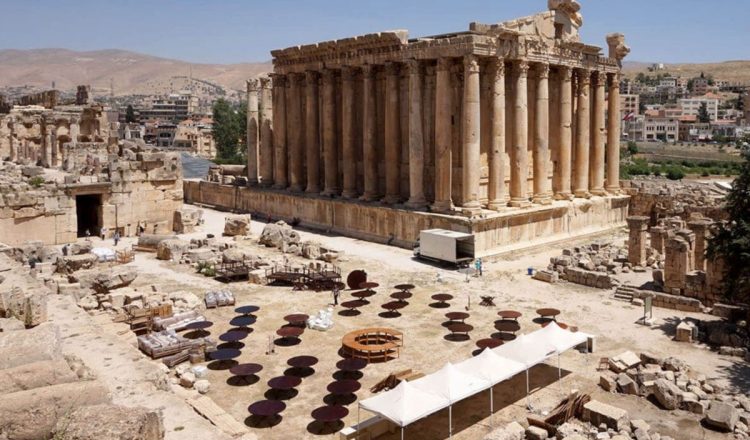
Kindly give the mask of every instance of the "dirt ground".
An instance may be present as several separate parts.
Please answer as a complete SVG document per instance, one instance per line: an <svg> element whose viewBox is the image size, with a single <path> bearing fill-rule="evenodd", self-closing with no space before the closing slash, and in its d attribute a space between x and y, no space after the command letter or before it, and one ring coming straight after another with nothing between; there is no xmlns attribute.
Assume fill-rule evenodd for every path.
<svg viewBox="0 0 750 440"><path fill-rule="evenodd" d="M532 403L536 413L551 409L569 390L578 389L628 410L633 418L643 418L662 434L682 439L716 439L725 437L702 429L696 416L680 411L663 411L643 399L605 393L599 389L596 368L599 357L614 356L626 350L651 352L661 356L674 356L686 361L695 372L750 392L750 367L738 359L720 356L700 346L673 342L671 337L676 320L688 315L707 319L711 317L663 309L654 309L655 324L649 328L635 323L643 315L643 310L614 299L611 292L565 283L552 285L531 279L525 274L528 267L545 268L549 259L571 243L516 254L484 262L484 277L473 278L414 260L410 251L343 237L332 237L301 230L303 240L314 239L343 253L339 264L345 277L351 270L362 269L381 286L358 317L338 316L341 306L334 309L334 327L326 333L307 329L296 346L275 346L275 354L265 354L286 314L297 312L313 315L333 301L330 292L296 292L288 287L259 286L243 282L226 285L195 273L189 266L155 260L155 254L138 253L134 263L140 274L132 286L145 289L153 285L165 292L183 290L201 295L209 289L228 288L235 293L238 305L256 305L261 307L237 361L263 364L256 383L238 383L222 365L210 364L208 378L212 386L208 396L262 439L314 438L334 433L344 425L326 426L313 422L311 411L331 401L325 386L335 380L342 336L353 329L376 326L392 327L405 333L405 345L399 359L366 367L356 397L364 400L372 395L369 388L392 372L407 369L431 374L448 362L458 362L473 355L476 340L493 335L497 310L514 309L524 313L519 321L524 334L540 327L532 321L539 307L555 307L562 311L558 321L579 326L580 330L597 336L593 355L570 351L561 356L562 382L557 382L558 371L555 359L531 370ZM461 402L453 407L453 435L456 440L481 438L494 428L513 420L525 422L525 376L520 375L494 388L494 414L490 414L488 391ZM288 358L299 355L315 355L320 361L288 398L281 418L268 427L249 415L247 406L270 396L267 381L285 373ZM448 413L447 409L407 427L407 439L448 439ZM391 300L392 286L406 282L418 286L399 318L383 318L381 305ZM465 321L474 327L467 342L446 341L445 312L467 310L472 315ZM256 242L265 224L253 221L253 238L236 241L238 247L250 249L269 260L283 261L284 257L277 250L260 247ZM108 358L103 373L114 370L126 378L130 364L152 363L132 350L125 355ZM216 338L230 328L235 314L230 307L205 311L207 318L215 323L210 332ZM206 222L199 231L184 237L204 237L206 233L222 234L224 213L205 209ZM448 292L454 296L449 309L430 308L431 294ZM357 403L348 404L349 414L343 421L347 426L357 423ZM497 308L479 307L480 295L494 296ZM168 438L178 438L176 428L184 429L184 423L167 422ZM650 274L629 274L629 282L647 282ZM623 230L608 237L620 243L626 238ZM352 299L350 290L341 294L340 302ZM103 332L114 332L116 327L102 326ZM362 420L371 415L362 410ZM134 240L126 238L120 247ZM398 438L398 432L385 438ZM442 274L443 282L438 282L438 273Z"/></svg>

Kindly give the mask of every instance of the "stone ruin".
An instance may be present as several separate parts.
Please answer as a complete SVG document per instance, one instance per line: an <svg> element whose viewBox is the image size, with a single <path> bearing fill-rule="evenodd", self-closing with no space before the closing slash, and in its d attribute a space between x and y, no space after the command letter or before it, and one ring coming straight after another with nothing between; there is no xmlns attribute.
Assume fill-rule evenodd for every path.
<svg viewBox="0 0 750 440"><path fill-rule="evenodd" d="M535 279L550 282L554 282L561 279L574 283L602 289L609 289L619 285L619 281L613 276L621 272L629 272L632 267L627 258L627 252L624 248L616 246L610 243L594 243L589 245L576 247L569 249L564 249L561 256L551 258L547 270L539 271L534 275Z"/></svg>
<svg viewBox="0 0 750 440"><path fill-rule="evenodd" d="M686 221L693 217L697 216L719 220L726 219L726 213L723 208L723 200L728 192L728 186L713 182L693 182L673 181L661 178L656 179L640 178L629 181L629 187L625 191L631 196L629 212L631 216L644 216L649 218L652 225L658 220L666 218L679 217Z"/></svg>

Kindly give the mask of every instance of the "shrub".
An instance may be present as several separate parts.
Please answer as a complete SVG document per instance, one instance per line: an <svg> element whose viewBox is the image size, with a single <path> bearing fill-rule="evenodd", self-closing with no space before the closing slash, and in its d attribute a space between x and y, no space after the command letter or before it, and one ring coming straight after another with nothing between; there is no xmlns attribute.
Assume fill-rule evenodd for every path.
<svg viewBox="0 0 750 440"><path fill-rule="evenodd" d="M28 182L31 186L37 188L41 187L45 182L44 178L40 176L34 176L36 177L31 177Z"/></svg>
<svg viewBox="0 0 750 440"><path fill-rule="evenodd" d="M685 176L685 174L681 168L675 167L671 167L667 172L667 178L671 180L682 180Z"/></svg>
<svg viewBox="0 0 750 440"><path fill-rule="evenodd" d="M627 145L628 154L633 155L637 154L639 150L638 149L637 143L633 141L629 141Z"/></svg>

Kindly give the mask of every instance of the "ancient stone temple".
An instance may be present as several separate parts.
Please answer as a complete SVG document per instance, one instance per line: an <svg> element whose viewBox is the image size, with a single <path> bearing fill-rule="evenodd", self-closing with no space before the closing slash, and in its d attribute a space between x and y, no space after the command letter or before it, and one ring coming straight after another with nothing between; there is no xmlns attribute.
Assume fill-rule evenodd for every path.
<svg viewBox="0 0 750 440"><path fill-rule="evenodd" d="M601 230L624 224L628 198L620 195L619 170L620 113L619 106L619 78L621 61L629 51L621 34L608 35L607 55L600 48L580 42L580 5L574 0L549 0L549 11L499 24L472 23L468 31L423 38L409 38L406 31L392 31L272 51L274 66L272 81L248 84L248 182L252 187L232 202L236 207L283 217L297 217L303 222L348 234L409 244L422 228L439 227L476 233L477 252L491 253L504 246Z"/></svg>

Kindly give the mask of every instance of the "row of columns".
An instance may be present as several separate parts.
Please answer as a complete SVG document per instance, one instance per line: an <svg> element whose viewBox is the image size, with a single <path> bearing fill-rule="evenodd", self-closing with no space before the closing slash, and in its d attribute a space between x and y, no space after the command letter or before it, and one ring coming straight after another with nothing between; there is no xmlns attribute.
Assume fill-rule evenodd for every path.
<svg viewBox="0 0 750 440"><path fill-rule="evenodd" d="M618 75L560 66L558 78L559 94L555 132L558 137L557 168L551 185L549 180L550 148L550 67L547 63L512 62L513 105L506 109L505 60L493 57L485 66L491 82L490 104L488 208L497 210L506 206L523 207L531 203L548 204L555 198L589 197L619 191L619 86ZM342 67L341 72L341 103L343 118L336 119L336 77L333 69L273 76L273 115L258 109L271 101L267 83L248 82L248 164L249 182L257 183L260 176L272 176L273 187L329 196L357 197L354 67ZM462 136L462 209L472 211L481 210L480 194L481 68L480 59L472 54L463 57ZM451 57L437 60L435 95L435 179L433 211L446 211L453 208L452 185L453 99L451 71L454 61ZM423 130L423 99L424 65L416 59L405 62L408 73L408 113L409 191L408 208L421 209L427 206L424 189L425 137ZM382 201L389 204L401 202L401 160L400 63L386 62L385 67L384 127L385 189ZM376 85L374 65L361 66L363 84L361 104L364 189L360 199L367 201L379 199L376 142ZM536 77L532 118L529 113L529 72L533 67ZM262 132L264 118L274 122L273 145ZM509 194L505 194L505 146L511 163ZM531 201L528 189L528 172L530 159L534 175ZM609 82L609 107L605 107L605 88ZM338 135L341 135L342 157L338 157ZM320 187L321 157L324 169L322 191ZM339 188L339 162L342 168L342 188ZM506 127L507 112L511 122L513 127ZM530 139L534 148L529 157ZM611 115L605 125L606 111ZM322 76L322 94L318 88Z"/></svg>

